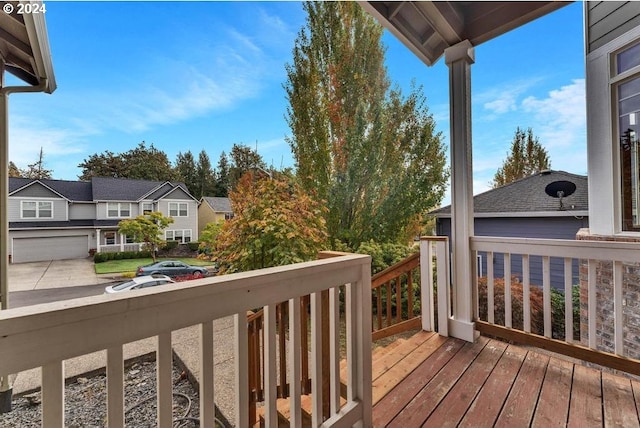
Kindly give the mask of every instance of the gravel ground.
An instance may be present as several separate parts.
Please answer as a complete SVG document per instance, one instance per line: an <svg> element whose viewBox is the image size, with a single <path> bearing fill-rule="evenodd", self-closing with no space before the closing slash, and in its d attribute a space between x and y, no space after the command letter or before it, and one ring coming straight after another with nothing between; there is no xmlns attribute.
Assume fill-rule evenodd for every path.
<svg viewBox="0 0 640 428"><path fill-rule="evenodd" d="M106 377L104 373L88 378L80 377L65 386L65 426L69 428L100 427L106 426ZM127 427L156 427L156 378L155 361L140 361L133 364L125 370L125 423ZM173 409L174 427L194 427L199 426L197 419L199 415L199 399L198 392L187 379L186 373L181 371L174 363L173 376ZM28 428L41 426L41 392L37 392L14 398L12 412L0 415L0 427Z"/></svg>

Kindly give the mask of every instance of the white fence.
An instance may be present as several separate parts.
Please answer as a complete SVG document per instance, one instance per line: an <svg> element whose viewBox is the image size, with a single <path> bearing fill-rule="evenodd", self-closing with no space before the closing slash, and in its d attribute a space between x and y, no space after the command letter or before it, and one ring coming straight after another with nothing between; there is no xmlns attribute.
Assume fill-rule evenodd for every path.
<svg viewBox="0 0 640 428"><path fill-rule="evenodd" d="M172 426L172 355L171 332L188 326L199 325L201 333L200 346L201 369L200 392L200 422L203 427L214 427L213 351L215 344L212 325L213 320L235 315L236 427L248 427L247 327L246 312L264 306L266 315L265 368L265 420L267 426L277 427L276 398L276 362L273 341L275 326L273 319L275 304L289 299L291 308L290 353L298 354L299 318L299 297L311 294L312 392L313 399L312 426L371 426L371 319L370 256L349 255L335 258L193 281L131 292L123 295L105 295L0 311L0 373L14 373L42 366L42 426L64 426L64 360L102 350L107 349L107 426L124 427L123 370L123 345L147 337L157 337L157 425L164 428ZM318 331L321 321L321 300L318 292L329 290L336 302L336 288L345 284L346 288L347 400L341 406L339 381L332 383L331 396L332 408L330 417L324 421L320 420L322 378L340 379L338 334L329 349L322 349L322 341ZM290 370L292 426L301 427L300 402L300 369L294 357ZM322 364L317 364L324 352L331 352L331 373L322 373ZM334 319L332 325L341 324Z"/></svg>

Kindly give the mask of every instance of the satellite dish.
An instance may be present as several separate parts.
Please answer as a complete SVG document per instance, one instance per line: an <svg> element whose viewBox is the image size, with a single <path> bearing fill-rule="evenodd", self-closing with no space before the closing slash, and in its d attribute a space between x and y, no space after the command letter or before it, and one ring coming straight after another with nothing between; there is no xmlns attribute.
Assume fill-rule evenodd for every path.
<svg viewBox="0 0 640 428"><path fill-rule="evenodd" d="M548 184L545 188L545 193L550 196L559 199L560 205L559 209L564 210L562 198L572 195L576 191L576 186L573 182L560 180Z"/></svg>

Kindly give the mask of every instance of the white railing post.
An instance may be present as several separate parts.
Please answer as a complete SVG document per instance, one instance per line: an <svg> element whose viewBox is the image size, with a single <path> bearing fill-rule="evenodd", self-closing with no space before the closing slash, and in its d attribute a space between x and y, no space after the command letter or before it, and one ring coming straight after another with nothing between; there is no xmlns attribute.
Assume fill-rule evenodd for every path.
<svg viewBox="0 0 640 428"><path fill-rule="evenodd" d="M426 331L433 331L435 326L433 289L434 291L433 276L433 242L427 237L422 237L420 243L420 274L421 288L421 317L422 329Z"/></svg>
<svg viewBox="0 0 640 428"><path fill-rule="evenodd" d="M443 336L449 336L449 323L451 311L451 301L450 297L451 293L450 278L449 249L448 244L448 239L436 241L437 275L438 303L438 333Z"/></svg>

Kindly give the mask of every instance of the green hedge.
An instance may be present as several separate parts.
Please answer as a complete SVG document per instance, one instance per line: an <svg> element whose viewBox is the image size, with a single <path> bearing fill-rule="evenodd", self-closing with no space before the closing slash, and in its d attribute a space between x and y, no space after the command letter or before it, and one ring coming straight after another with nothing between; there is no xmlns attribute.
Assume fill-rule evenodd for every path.
<svg viewBox="0 0 640 428"><path fill-rule="evenodd" d="M108 252L96 253L93 258L95 263L100 263L112 260L132 259L143 258L147 258L151 257L151 251L126 251L124 252Z"/></svg>

